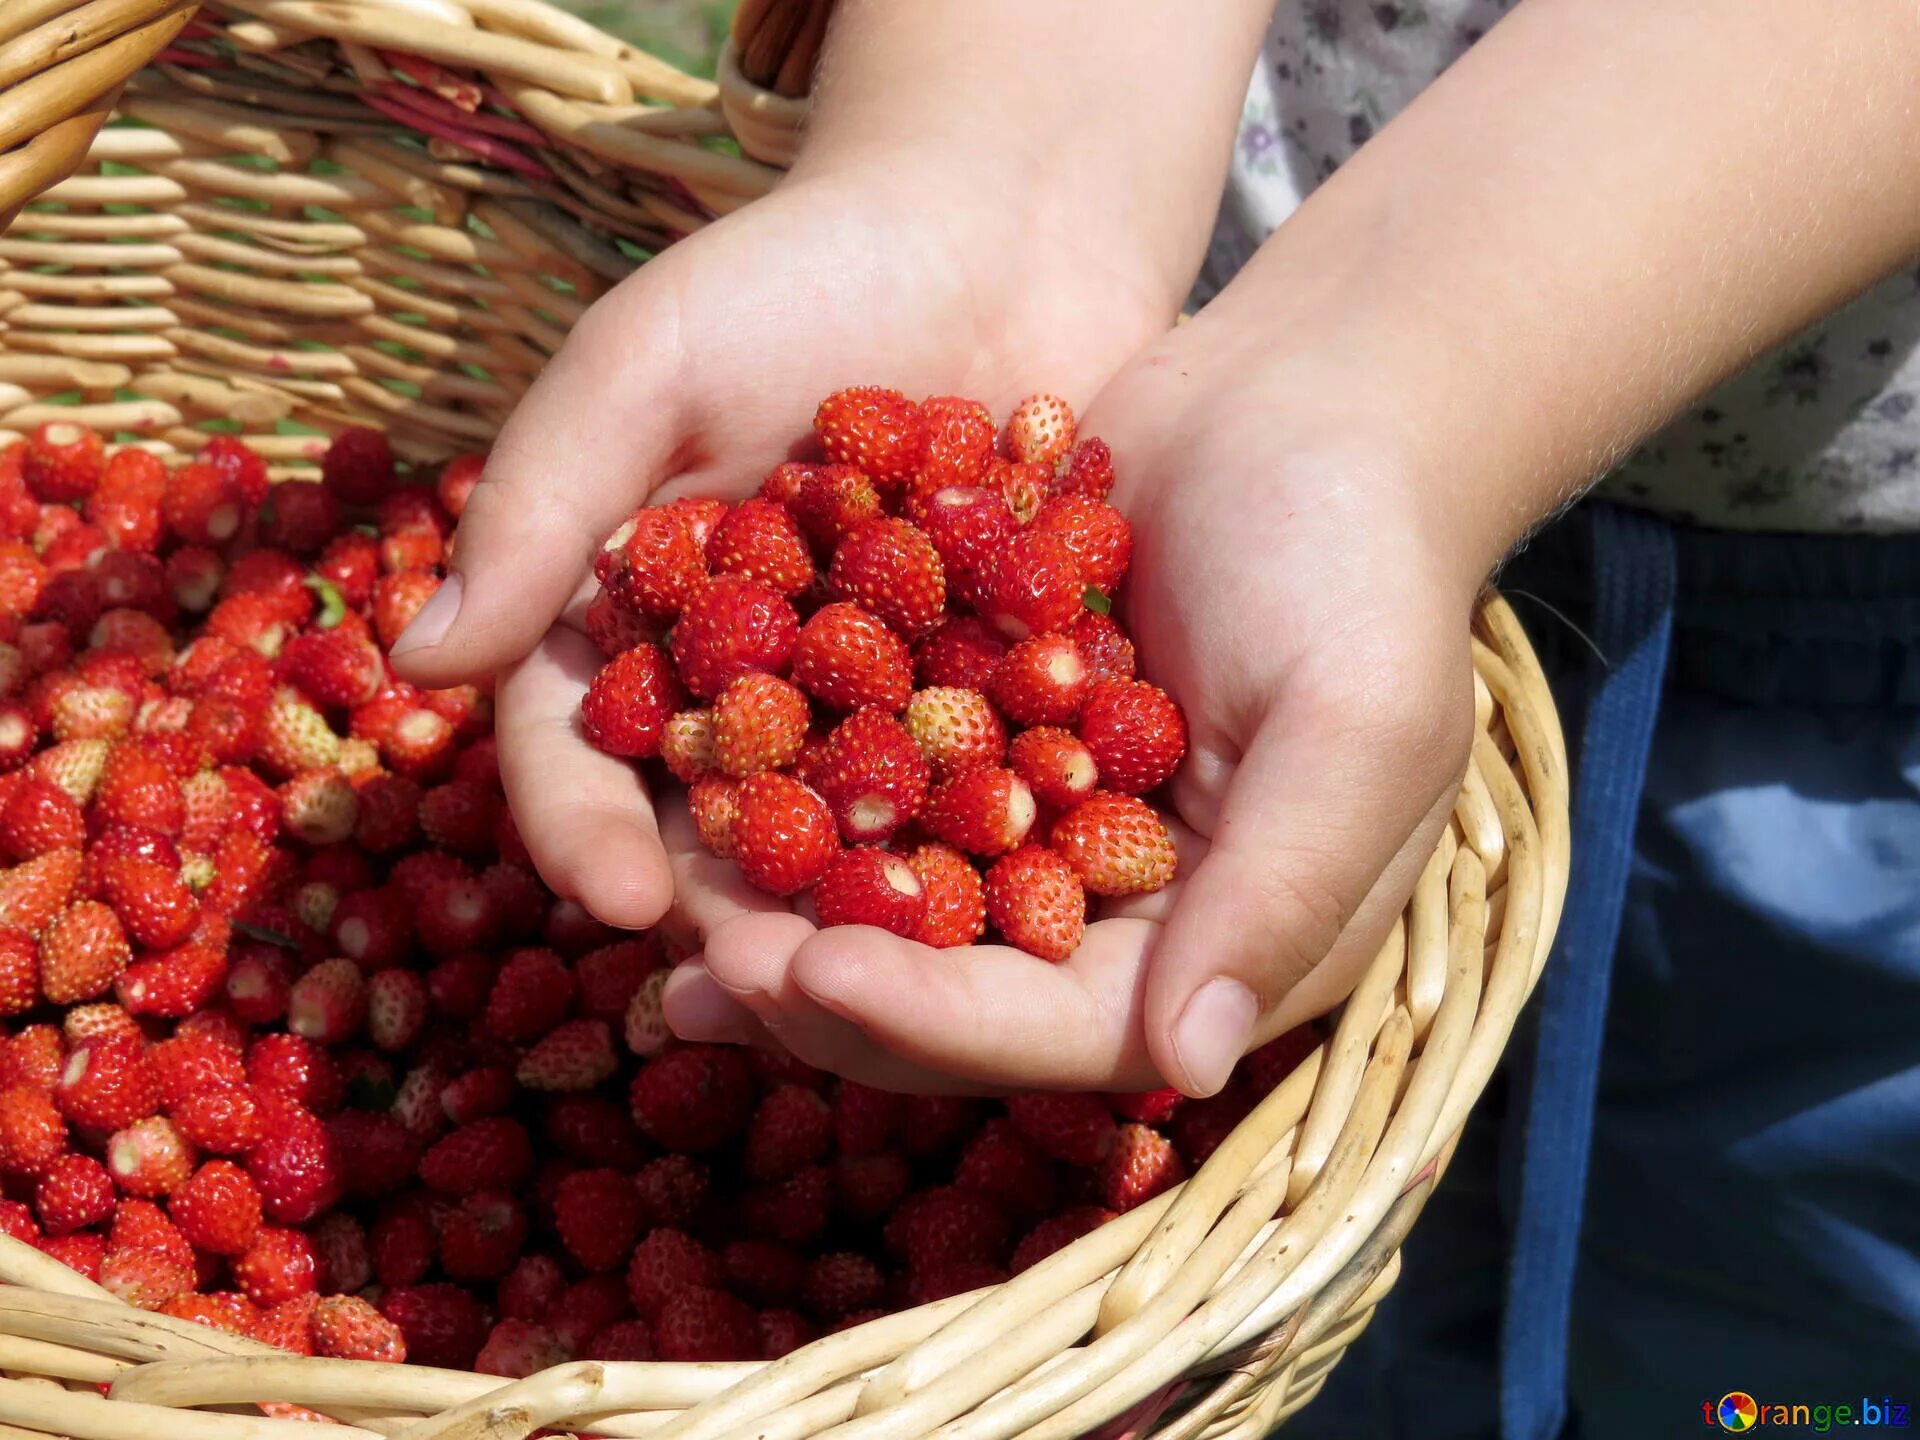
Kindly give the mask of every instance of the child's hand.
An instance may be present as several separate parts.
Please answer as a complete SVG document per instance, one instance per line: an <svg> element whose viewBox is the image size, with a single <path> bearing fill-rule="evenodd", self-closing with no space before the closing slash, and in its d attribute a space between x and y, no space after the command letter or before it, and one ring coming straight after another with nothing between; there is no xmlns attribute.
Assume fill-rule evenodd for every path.
<svg viewBox="0 0 1920 1440"><path fill-rule="evenodd" d="M1246 1048L1340 1000L1397 915L1446 818L1465 761L1473 708L1467 621L1489 556L1448 531L1383 446L1359 441L1375 428L1315 389L1310 365L1290 373L1268 358L1262 331L1209 317L1174 333L1125 370L1085 414L1082 429L1111 443L1121 481L1113 497L1135 523L1134 565L1120 594L1146 677L1168 689L1186 710L1193 748L1171 787L1182 875L1163 893L1102 907L1077 953L1058 967L1001 946L936 951L867 928L823 930L750 890L727 863L706 856L683 819L665 826L677 870L700 894L706 968L684 970L669 989L669 1018L694 1038L754 1040L766 1031L811 1063L884 1084L923 1088L952 1084L1215 1090Z"/></svg>
<svg viewBox="0 0 1920 1440"><path fill-rule="evenodd" d="M394 650L395 667L420 684L443 685L500 672L497 719L503 779L521 832L547 883L613 925L638 928L658 921L675 893L649 800L632 766L588 747L575 724L580 698L603 658L579 628L597 546L642 501L693 493L737 498L751 492L792 441L807 433L817 399L840 385L883 379L918 394L965 393L1005 409L1043 382L1091 391L1167 322L1175 297L1144 259L1074 231L1069 220L1008 226L1008 206L960 203L951 173L935 186L870 165L863 180L798 176L773 195L666 252L595 306L511 418L463 515L449 580ZM684 886L679 898L699 913L703 897Z"/></svg>

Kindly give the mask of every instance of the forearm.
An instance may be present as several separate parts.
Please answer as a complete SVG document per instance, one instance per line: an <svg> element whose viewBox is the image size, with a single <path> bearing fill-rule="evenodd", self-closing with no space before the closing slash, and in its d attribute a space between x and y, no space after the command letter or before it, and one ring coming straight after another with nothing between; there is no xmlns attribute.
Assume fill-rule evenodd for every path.
<svg viewBox="0 0 1920 1440"><path fill-rule="evenodd" d="M1247 365L1278 365L1303 384L1330 369L1346 374L1355 413L1334 420L1375 426L1403 457L1424 502L1440 508L1491 564L1534 522L1700 392L1920 252L1920 8L1875 0L1838 10L1827 0L1527 0L1290 218L1222 299L1211 327Z"/></svg>
<svg viewBox="0 0 1920 1440"><path fill-rule="evenodd" d="M1270 0L1213 0L1199 8L1167 0L842 0L823 57L798 176L856 166L890 169L917 183L946 183L953 207L976 205L1040 242L1123 251L1171 298L1184 295L1210 231L1247 82L1270 9Z"/></svg>

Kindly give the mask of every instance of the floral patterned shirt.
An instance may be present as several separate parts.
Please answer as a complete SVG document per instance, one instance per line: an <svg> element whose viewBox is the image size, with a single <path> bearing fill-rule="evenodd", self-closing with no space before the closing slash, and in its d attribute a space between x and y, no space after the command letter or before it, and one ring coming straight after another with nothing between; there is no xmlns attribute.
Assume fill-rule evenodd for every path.
<svg viewBox="0 0 1920 1440"><path fill-rule="evenodd" d="M1920 259L1759 362L1682 415L1600 483L1599 494L1687 521L1730 528L1800 531L1920 530ZM1304 197L1500 18L1515 0L1282 0L1249 88L1229 183L1200 294L1215 291Z"/></svg>

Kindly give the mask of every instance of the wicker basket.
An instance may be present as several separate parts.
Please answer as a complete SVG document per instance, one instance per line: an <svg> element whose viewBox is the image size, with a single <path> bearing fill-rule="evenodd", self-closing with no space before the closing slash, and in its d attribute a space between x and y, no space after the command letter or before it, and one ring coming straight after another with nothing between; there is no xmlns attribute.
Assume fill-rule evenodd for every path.
<svg viewBox="0 0 1920 1440"><path fill-rule="evenodd" d="M26 205L0 242L0 433L59 418L180 459L235 422L281 480L312 476L323 437L350 423L383 425L404 457L423 462L484 445L580 311L649 252L767 190L792 152L828 7L824 0L746 0L715 84L688 77L534 0L220 0L7 0L0 7L0 216ZM0 1241L0 1434L96 1439L301 1436L293 1405L342 1421L347 1436L506 1440L547 1428L653 1440L860 1440L1260 1436L1307 1402L1398 1275L1398 1253L1538 977L1560 914L1568 860L1567 757L1544 679L1509 608L1489 595L1476 618L1477 738L1453 817L1401 920L1320 1046L1258 1106L1194 1177L998 1287L885 1317L767 1364L569 1364L516 1383L463 1373L289 1357L251 1342L136 1309L16 1240Z"/></svg>

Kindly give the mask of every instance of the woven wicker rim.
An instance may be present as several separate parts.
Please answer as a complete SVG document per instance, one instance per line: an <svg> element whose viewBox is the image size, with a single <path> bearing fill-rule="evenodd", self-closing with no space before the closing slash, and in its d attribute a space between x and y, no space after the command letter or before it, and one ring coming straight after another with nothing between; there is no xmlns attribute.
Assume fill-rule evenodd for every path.
<svg viewBox="0 0 1920 1440"><path fill-rule="evenodd" d="M651 249L766 190L779 171L710 144L730 130L750 155L789 156L805 107L770 33L818 50L823 0L752 0L714 85L691 79L534 0L231 0L201 10L167 0L11 0L0 32L0 210L42 194L0 238L0 438L57 417L181 460L208 441L210 421L236 421L279 481L311 478L326 436L347 423L381 424L416 462L484 445L581 311ZM1449 824L1400 919L1322 1044L1254 1110L1191 1179L997 1287L885 1317L766 1364L571 1363L515 1383L462 1373L302 1358L126 1305L32 1248L0 1236L1 1440L12 1434L270 1439L303 1422L242 1412L262 1398L309 1407L363 1435L504 1440L551 1426L658 1440L857 1440L1260 1436L1308 1401L1398 1275L1398 1249L1446 1162L1539 973L1558 922L1568 869L1567 756L1544 677L1511 610L1489 594L1475 616L1476 730L1472 759ZM146 128L99 128L114 107Z"/></svg>

